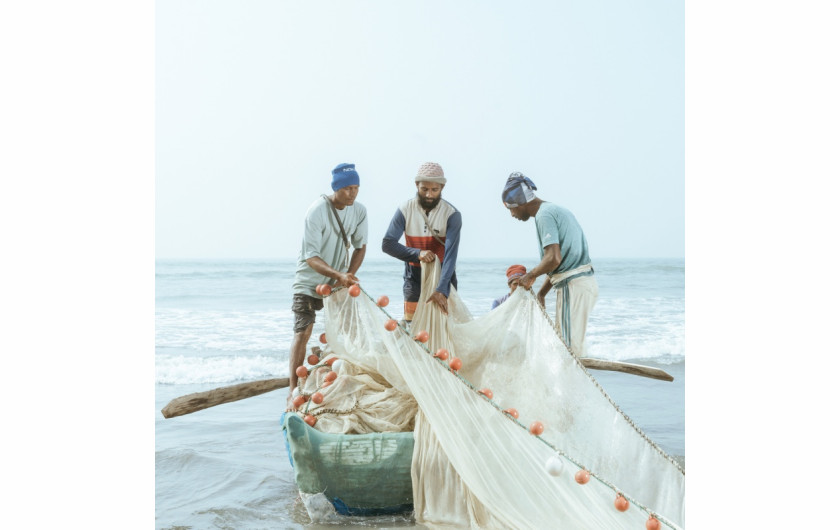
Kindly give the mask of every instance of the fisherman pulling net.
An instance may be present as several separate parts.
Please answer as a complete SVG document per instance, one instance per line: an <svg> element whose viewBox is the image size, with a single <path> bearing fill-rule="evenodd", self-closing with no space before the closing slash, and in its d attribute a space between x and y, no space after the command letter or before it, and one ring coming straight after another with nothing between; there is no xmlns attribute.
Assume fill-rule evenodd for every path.
<svg viewBox="0 0 840 530"><path fill-rule="evenodd" d="M353 297L343 288L326 298L326 348L319 362L325 364L338 357L335 379L323 388L329 369L317 368L301 383L300 393L310 399L305 408L316 429L326 433L409 432L413 427L414 443L411 472L415 519L424 525L493 528L644 528L649 517L656 517L663 527L680 528L684 525L685 473L678 463L651 441L616 405L566 347L531 291L517 289L505 303L482 317L473 318L454 289L450 292L448 316L426 301L439 280L440 263L423 264L422 292L411 328L385 329L390 316L365 292ZM428 341L414 340L420 330L428 332ZM446 360L434 356L445 349Z"/></svg>

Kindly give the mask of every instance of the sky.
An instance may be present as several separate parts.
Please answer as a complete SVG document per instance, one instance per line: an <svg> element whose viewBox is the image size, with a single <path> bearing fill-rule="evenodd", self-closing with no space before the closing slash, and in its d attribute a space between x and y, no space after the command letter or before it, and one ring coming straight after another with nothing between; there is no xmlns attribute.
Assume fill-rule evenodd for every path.
<svg viewBox="0 0 840 530"><path fill-rule="evenodd" d="M442 196L461 211L463 220L459 258L515 257L536 263L539 251L533 221L515 221L501 203L501 191L509 173L519 170L536 182L537 196L570 209L583 227L592 257L684 257L685 242L685 36L683 3L666 0L630 3L609 1L520 3L496 1L430 2L311 2L180 0L155 4L155 258L296 258L300 248L305 211L323 193L330 194L331 169L341 162L355 163L361 179L359 198L369 214L368 259L381 255L381 239L398 205L416 194L414 175L424 161L441 163L448 181Z"/></svg>

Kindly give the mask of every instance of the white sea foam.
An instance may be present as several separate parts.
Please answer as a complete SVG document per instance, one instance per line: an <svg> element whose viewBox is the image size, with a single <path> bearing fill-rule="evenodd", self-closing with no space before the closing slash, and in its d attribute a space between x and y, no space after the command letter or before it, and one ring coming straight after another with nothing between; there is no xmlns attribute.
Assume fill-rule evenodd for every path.
<svg viewBox="0 0 840 530"><path fill-rule="evenodd" d="M292 336L292 317L291 310L255 311L222 311L179 309L158 309L156 313L155 343L158 348L179 348L199 351L258 352L275 352L279 350L287 350Z"/></svg>
<svg viewBox="0 0 840 530"><path fill-rule="evenodd" d="M288 372L288 357L283 358L260 355L254 356L223 356L201 357L178 355L157 354L155 360L155 383L168 384L232 383L240 381L248 381L273 377L285 376Z"/></svg>

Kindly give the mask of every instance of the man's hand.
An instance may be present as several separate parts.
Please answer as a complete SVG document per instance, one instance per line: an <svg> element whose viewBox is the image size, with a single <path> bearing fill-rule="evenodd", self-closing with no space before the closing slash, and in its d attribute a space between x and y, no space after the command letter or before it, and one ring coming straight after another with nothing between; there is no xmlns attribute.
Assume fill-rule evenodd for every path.
<svg viewBox="0 0 840 530"><path fill-rule="evenodd" d="M354 275L348 272L339 273L338 281L341 286L345 287L349 287L354 284L359 282L358 278Z"/></svg>
<svg viewBox="0 0 840 530"><path fill-rule="evenodd" d="M444 314L448 314L448 301L446 296L439 292L435 291L429 298L426 303L434 302L441 310Z"/></svg>
<svg viewBox="0 0 840 530"><path fill-rule="evenodd" d="M518 280L518 285L526 289L530 289L536 279L534 275L528 272L522 276Z"/></svg>
<svg viewBox="0 0 840 530"><path fill-rule="evenodd" d="M434 262L435 258L435 254L432 251L428 250L421 250L419 257L419 261L423 262L430 263Z"/></svg>

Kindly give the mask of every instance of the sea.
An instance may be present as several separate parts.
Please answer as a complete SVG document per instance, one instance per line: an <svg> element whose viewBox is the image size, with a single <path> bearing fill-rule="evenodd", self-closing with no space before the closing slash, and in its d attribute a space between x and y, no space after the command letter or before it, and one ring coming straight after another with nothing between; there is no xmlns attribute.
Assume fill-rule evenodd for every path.
<svg viewBox="0 0 840 530"><path fill-rule="evenodd" d="M328 528L311 523L297 491L280 424L287 392L283 389L166 420L160 412L173 398L244 382L288 376L288 355L292 334L292 284L297 260L156 260L155 274L155 527L159 529L267 529ZM589 371L610 397L646 435L685 467L685 268L683 259L615 259L593 259L600 293L587 328L589 357L643 364L663 369L675 378L670 382L609 371ZM521 259L461 259L457 263L458 292L474 317L489 312L494 299L507 293L505 271L511 264L535 265ZM394 318L402 318L402 263L388 258L368 258L357 275L363 288L373 296L387 295L391 300L388 310ZM343 525L378 528L419 527L411 516L347 517ZM322 316L319 312L309 346L313 346L324 329ZM549 314L554 315L554 292L545 301Z"/></svg>

